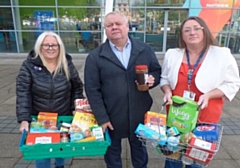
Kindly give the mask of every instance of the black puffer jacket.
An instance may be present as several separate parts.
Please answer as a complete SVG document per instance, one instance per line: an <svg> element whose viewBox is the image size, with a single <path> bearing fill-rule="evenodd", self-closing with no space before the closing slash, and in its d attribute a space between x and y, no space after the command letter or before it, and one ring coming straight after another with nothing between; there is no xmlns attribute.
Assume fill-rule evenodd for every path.
<svg viewBox="0 0 240 168"><path fill-rule="evenodd" d="M16 80L16 92L17 96L16 103L16 111L18 122L25 121L31 121L31 115L38 115L39 112L56 112L60 115L72 115L72 111L74 110L74 100L78 98L83 98L83 84L74 65L73 65L71 56L67 55L66 56L68 62L68 66L70 75L70 79L68 82L64 73L59 73L54 77L47 69L43 64L40 58L32 59L34 55L34 51L31 51L28 56L27 60L24 61L21 68Z"/></svg>

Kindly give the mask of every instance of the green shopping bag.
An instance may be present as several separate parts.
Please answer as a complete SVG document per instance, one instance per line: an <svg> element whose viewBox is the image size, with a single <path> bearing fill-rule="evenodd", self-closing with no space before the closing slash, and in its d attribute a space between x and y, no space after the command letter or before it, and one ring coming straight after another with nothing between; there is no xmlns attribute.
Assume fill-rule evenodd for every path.
<svg viewBox="0 0 240 168"><path fill-rule="evenodd" d="M173 96L172 98L173 102L170 106L167 118L167 126L170 127L176 127L178 130L179 131L183 133L190 132L195 128L198 118L199 112L197 102L191 100L178 96Z"/></svg>

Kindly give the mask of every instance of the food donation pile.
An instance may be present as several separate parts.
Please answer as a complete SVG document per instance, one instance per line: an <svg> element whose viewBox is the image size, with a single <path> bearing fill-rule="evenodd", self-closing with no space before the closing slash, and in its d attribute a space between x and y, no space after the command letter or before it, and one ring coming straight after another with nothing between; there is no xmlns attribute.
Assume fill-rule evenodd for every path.
<svg viewBox="0 0 240 168"><path fill-rule="evenodd" d="M156 149L158 153L166 156L171 159L178 160L181 158L186 160L188 160L188 164L192 164L194 161L201 164L206 165L210 162L220 146L220 142L222 130L221 126L217 124L200 122L198 120L199 113L197 102L180 97L176 96L172 96L173 104L171 104L168 111L168 115L160 113L148 111L145 115L145 119L143 124L139 124L135 132L140 139L150 141L155 150Z"/></svg>
<svg viewBox="0 0 240 168"><path fill-rule="evenodd" d="M81 142L100 141L104 141L104 134L102 130L101 126L98 125L87 99L75 99L75 114L72 119L71 123L63 122L57 122L58 118L58 114L50 112L39 112L37 118L31 122L29 134L28 132L26 140L26 145L33 145L37 143L44 144L50 143L71 142Z"/></svg>

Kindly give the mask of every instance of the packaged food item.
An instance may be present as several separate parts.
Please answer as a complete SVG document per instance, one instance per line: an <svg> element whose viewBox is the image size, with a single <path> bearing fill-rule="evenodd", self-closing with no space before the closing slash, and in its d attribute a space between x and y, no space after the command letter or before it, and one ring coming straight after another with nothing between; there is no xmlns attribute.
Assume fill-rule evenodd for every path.
<svg viewBox="0 0 240 168"><path fill-rule="evenodd" d="M71 142L78 141L82 139L84 139L84 134L80 132L70 132L70 140Z"/></svg>
<svg viewBox="0 0 240 168"><path fill-rule="evenodd" d="M148 124L155 125L166 125L166 114L162 114L155 112L148 111L145 115L144 118L144 122L145 126L146 124L150 125Z"/></svg>
<svg viewBox="0 0 240 168"><path fill-rule="evenodd" d="M91 128L92 134L94 137L95 135L95 139L99 141L104 141L104 136L103 131L101 126L94 126Z"/></svg>
<svg viewBox="0 0 240 168"><path fill-rule="evenodd" d="M76 99L75 102L75 111L82 112L87 112L92 113L92 110L88 101L89 100L85 98L83 99Z"/></svg>
<svg viewBox="0 0 240 168"><path fill-rule="evenodd" d="M189 142L192 137L197 137L191 132L186 132L188 133L181 134L180 137L180 143L185 143L183 144L189 143Z"/></svg>
<svg viewBox="0 0 240 168"><path fill-rule="evenodd" d="M76 132L83 133L84 135L84 137L88 137L91 136L91 132L90 128L94 126L95 125L97 125L97 122L93 114L91 113L76 112L73 119L70 129L70 132Z"/></svg>
<svg viewBox="0 0 240 168"><path fill-rule="evenodd" d="M196 126L197 121L199 112L197 102L191 100L178 96L172 96L173 103L170 106L168 114L167 122L167 126L170 127L176 127L179 132L184 133L192 131Z"/></svg>
<svg viewBox="0 0 240 168"><path fill-rule="evenodd" d="M149 128L142 124L139 124L136 130L135 131L136 134L139 135L144 138L153 141L151 142L156 142L156 143L161 145L165 145L166 143L167 138L165 133L163 134L158 133Z"/></svg>
<svg viewBox="0 0 240 168"><path fill-rule="evenodd" d="M149 88L148 84L147 86L148 78L148 66L146 65L137 65L135 68L137 80L138 84L137 87L139 91L147 91Z"/></svg>
<svg viewBox="0 0 240 168"><path fill-rule="evenodd" d="M204 140L209 142L213 142L218 141L218 126L215 124L199 124L201 125L197 125L193 132L196 136Z"/></svg>
<svg viewBox="0 0 240 168"><path fill-rule="evenodd" d="M148 123L144 125L146 126L146 127L162 135L166 136L166 126L162 125L158 126L160 125L152 125Z"/></svg>
<svg viewBox="0 0 240 168"><path fill-rule="evenodd" d="M60 135L60 142L65 142L63 143L68 142L69 142L69 133L67 132L61 132Z"/></svg>
<svg viewBox="0 0 240 168"><path fill-rule="evenodd" d="M71 125L72 124L66 123L63 122L61 125L60 132L69 132Z"/></svg>
<svg viewBox="0 0 240 168"><path fill-rule="evenodd" d="M59 132L59 130L57 129L51 129L51 127L49 128L30 128L30 133L40 133L53 132Z"/></svg>
<svg viewBox="0 0 240 168"><path fill-rule="evenodd" d="M77 141L78 142L89 142L97 140L96 139L96 137L95 136L91 136Z"/></svg>
<svg viewBox="0 0 240 168"><path fill-rule="evenodd" d="M167 148L172 151L173 151L173 152L177 150L179 142L179 139L176 137L170 136L172 137L168 137L167 140Z"/></svg>
<svg viewBox="0 0 240 168"><path fill-rule="evenodd" d="M167 132L167 136L170 137L171 136L175 136L180 134L176 127L172 127L170 128L165 132Z"/></svg>
<svg viewBox="0 0 240 168"><path fill-rule="evenodd" d="M60 142L60 132L46 132L44 133L28 133L27 136L26 141L26 145L32 145L40 143L41 144L58 143Z"/></svg>
<svg viewBox="0 0 240 168"><path fill-rule="evenodd" d="M52 126L56 126L57 122L58 113L44 112L39 112L38 117L38 122L42 123L44 128L48 128Z"/></svg>
<svg viewBox="0 0 240 168"><path fill-rule="evenodd" d="M35 120L36 121L32 121L30 125L30 128L43 128L44 127L43 123L39 122Z"/></svg>
<svg viewBox="0 0 240 168"><path fill-rule="evenodd" d="M205 163L203 164L208 164L213 157L214 154L216 149L216 145L215 143L211 143L194 137L190 140L190 144L187 149L186 154L187 157L197 161L200 162Z"/></svg>

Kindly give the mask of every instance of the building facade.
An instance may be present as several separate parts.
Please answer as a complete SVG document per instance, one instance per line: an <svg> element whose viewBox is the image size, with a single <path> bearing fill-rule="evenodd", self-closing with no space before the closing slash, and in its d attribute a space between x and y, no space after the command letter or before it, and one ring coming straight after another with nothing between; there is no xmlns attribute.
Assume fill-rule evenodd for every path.
<svg viewBox="0 0 240 168"><path fill-rule="evenodd" d="M34 47L34 44L39 34L44 31L49 30L53 31L60 35L65 45L67 52L72 53L87 53L102 43L104 34L103 23L105 12L105 6L109 0L44 0L40 1L32 0L0 0L0 53L26 53ZM151 45L156 53L165 53L168 48L178 47L178 40L179 26L184 19L189 16L198 16L204 19L210 28L212 33L219 43L219 45L229 47L234 54L240 52L240 0L113 0L113 11L121 11L126 15L129 21L130 30L129 35L136 39L140 40Z"/></svg>

